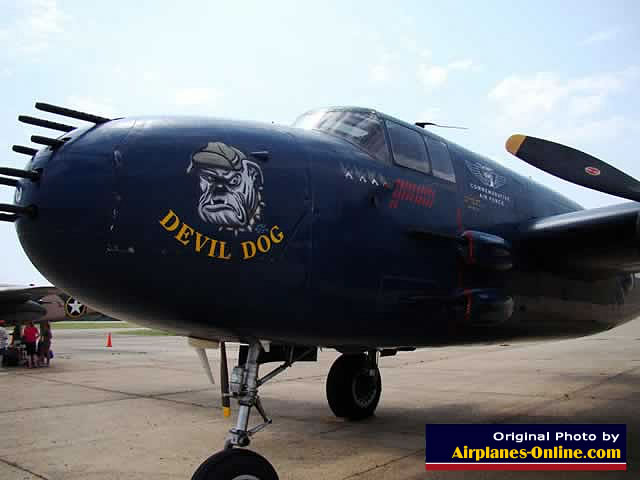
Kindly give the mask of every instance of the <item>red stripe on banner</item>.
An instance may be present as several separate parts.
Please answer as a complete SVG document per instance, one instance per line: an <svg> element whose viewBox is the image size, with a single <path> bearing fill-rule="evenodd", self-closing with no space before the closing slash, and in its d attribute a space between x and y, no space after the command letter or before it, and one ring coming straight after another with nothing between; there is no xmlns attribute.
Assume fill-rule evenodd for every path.
<svg viewBox="0 0 640 480"><path fill-rule="evenodd" d="M627 471L627 463L426 463L425 468L431 471L466 471L464 470L477 471L483 470L490 471Z"/></svg>

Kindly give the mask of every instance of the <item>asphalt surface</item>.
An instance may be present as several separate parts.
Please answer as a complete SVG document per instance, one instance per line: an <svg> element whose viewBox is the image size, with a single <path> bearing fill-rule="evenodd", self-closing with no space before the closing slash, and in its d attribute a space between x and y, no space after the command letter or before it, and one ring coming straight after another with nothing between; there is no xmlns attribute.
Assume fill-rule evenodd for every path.
<svg viewBox="0 0 640 480"><path fill-rule="evenodd" d="M628 459L630 470L639 472L640 452L640 319L616 329L592 337L543 343L442 348L403 353L381 360L383 395L375 417L356 424L333 417L325 401L325 378L336 352L321 351L318 363L300 363L260 389L264 404L275 423L255 436L251 448L270 459L282 479L301 479L542 478L634 478L633 472L424 472L424 423L626 423L628 427ZM192 349L179 337L113 335L113 348L106 348L106 331L71 330L54 332L53 349L56 355L49 369L0 369L0 479L186 479L210 455L220 449L233 420L221 416L219 388L210 386ZM218 363L216 350L210 350L210 360L215 373ZM238 352L230 346L230 358Z"/></svg>

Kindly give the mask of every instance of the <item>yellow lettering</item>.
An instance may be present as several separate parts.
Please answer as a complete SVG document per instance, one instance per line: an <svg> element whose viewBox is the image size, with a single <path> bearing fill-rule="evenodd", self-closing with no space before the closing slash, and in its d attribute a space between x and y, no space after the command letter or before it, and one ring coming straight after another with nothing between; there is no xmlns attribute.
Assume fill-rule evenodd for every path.
<svg viewBox="0 0 640 480"><path fill-rule="evenodd" d="M217 243L217 241L216 239L212 239L211 242L210 250L208 256L211 257L215 258L215 251Z"/></svg>
<svg viewBox="0 0 640 480"><path fill-rule="evenodd" d="M225 252L226 242L222 241L220 243L220 254L218 258L226 260L229 260L231 257L231 253L230 253L226 256L225 257Z"/></svg>
<svg viewBox="0 0 640 480"><path fill-rule="evenodd" d="M193 236L194 230L194 229L186 224L184 222L175 237L180 243L181 243L186 246L189 242L189 237Z"/></svg>
<svg viewBox="0 0 640 480"><path fill-rule="evenodd" d="M245 260L251 258L253 258L256 254L256 247L253 241L246 241L241 243L244 255L243 258ZM248 245L250 247L251 253L249 253L248 248L247 249Z"/></svg>
<svg viewBox="0 0 640 480"><path fill-rule="evenodd" d="M169 210L169 211L165 217L160 221L160 224L168 231L175 231L180 223L180 220L178 216L171 210ZM172 225L168 225L171 220L175 221Z"/></svg>
<svg viewBox="0 0 640 480"><path fill-rule="evenodd" d="M452 458L464 458L459 448L460 447L456 447L456 448L452 456Z"/></svg>
<svg viewBox="0 0 640 480"><path fill-rule="evenodd" d="M267 236L266 235L262 235L258 237L257 244L258 250L263 253L266 253L271 247L271 242Z"/></svg>
<svg viewBox="0 0 640 480"><path fill-rule="evenodd" d="M280 243L283 239L284 235L280 230L280 228L276 225L271 228L270 233L271 241L275 244L276 244ZM277 230L279 232L275 233L273 233Z"/></svg>
<svg viewBox="0 0 640 480"><path fill-rule="evenodd" d="M205 236L198 232L195 232L196 238L195 246L195 250L196 252L200 252L205 245L206 245L208 241L212 241L209 237ZM204 242L201 241L202 237L204 237Z"/></svg>

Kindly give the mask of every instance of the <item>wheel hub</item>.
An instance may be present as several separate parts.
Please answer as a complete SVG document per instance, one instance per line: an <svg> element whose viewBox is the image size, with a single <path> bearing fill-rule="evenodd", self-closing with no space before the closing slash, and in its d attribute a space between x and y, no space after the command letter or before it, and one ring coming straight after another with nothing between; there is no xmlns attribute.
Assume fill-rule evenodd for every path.
<svg viewBox="0 0 640 480"><path fill-rule="evenodd" d="M365 408L373 402L375 398L377 390L377 384L375 375L371 375L369 369L365 369L355 375L352 384L352 392L354 400L358 406Z"/></svg>

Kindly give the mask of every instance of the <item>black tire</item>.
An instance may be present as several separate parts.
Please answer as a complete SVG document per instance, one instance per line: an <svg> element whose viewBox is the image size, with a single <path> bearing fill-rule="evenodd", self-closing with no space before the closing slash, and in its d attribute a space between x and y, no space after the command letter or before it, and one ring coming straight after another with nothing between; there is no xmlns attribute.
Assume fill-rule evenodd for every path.
<svg viewBox="0 0 640 480"><path fill-rule="evenodd" d="M272 465L262 456L252 451L243 449L232 448L221 451L213 455L203 462L192 476L192 480L278 480L278 476Z"/></svg>
<svg viewBox="0 0 640 480"><path fill-rule="evenodd" d="M378 404L382 390L382 384L379 369L375 366L371 366L365 354L358 355L341 355L333 364L328 375L326 385L326 393L329 406L334 415L352 420L362 420L373 415ZM369 372L373 369L373 375Z"/></svg>

